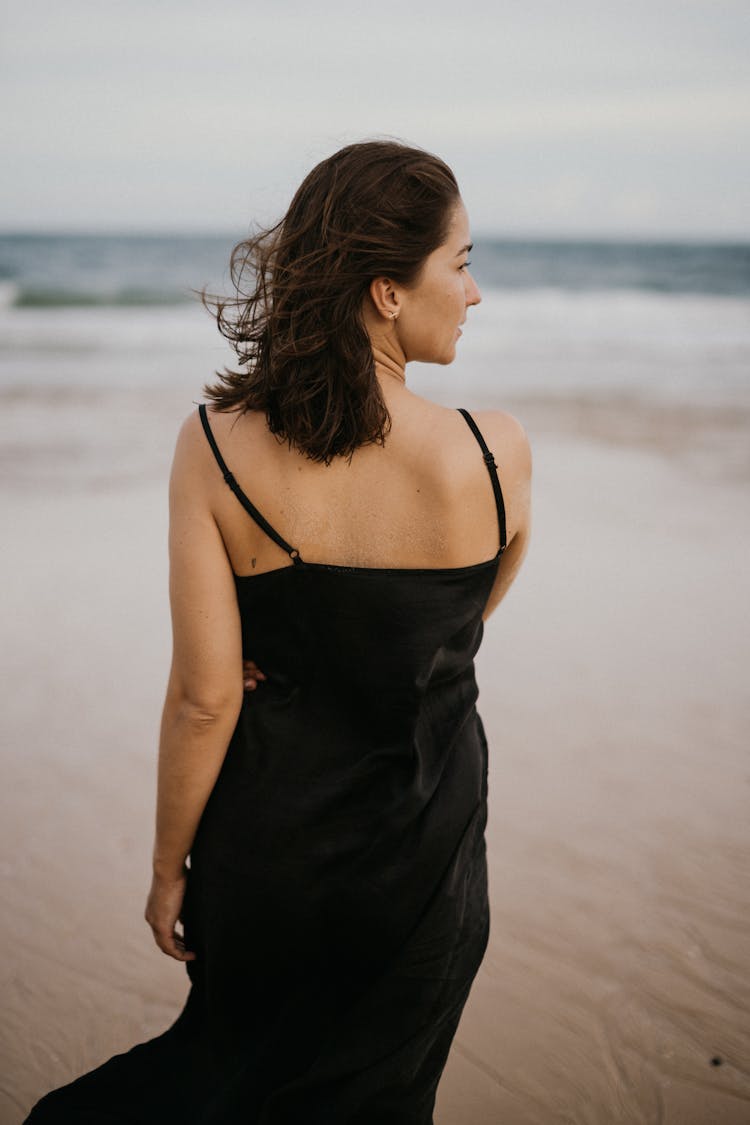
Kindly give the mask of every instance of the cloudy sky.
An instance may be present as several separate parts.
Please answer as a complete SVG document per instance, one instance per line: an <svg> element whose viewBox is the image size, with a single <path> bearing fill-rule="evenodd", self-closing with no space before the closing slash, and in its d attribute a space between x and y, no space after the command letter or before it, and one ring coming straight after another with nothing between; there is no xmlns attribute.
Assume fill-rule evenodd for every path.
<svg viewBox="0 0 750 1125"><path fill-rule="evenodd" d="M395 135L438 152L455 168L477 232L505 234L750 238L750 3L746 0L487 0L444 2L241 0L5 0L0 17L0 133L5 171L0 179L0 229L244 230L252 218L267 220L282 211L297 183L318 159L350 141L377 135Z"/></svg>

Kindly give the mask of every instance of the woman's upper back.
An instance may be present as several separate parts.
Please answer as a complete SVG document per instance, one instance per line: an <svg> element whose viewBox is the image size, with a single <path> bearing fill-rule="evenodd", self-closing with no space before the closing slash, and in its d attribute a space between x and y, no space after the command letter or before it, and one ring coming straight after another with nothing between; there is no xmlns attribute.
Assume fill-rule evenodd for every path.
<svg viewBox="0 0 750 1125"><path fill-rule="evenodd" d="M409 739L418 723L461 726L477 698L472 662L482 636L482 621L506 542L505 508L495 462L471 416L418 404L416 409L411 419L397 410L385 448L368 448L368 456L322 468L305 464L284 446L266 444L267 433L252 416L244 436L229 416L199 411L208 462L202 465L207 494L234 572L244 654L267 673L261 692L254 696L255 722L262 724L283 705L287 732L296 741L315 715L317 725L335 716L334 727L326 733L327 744L348 743L364 716L375 745ZM448 684L452 703L446 716L436 698L447 699ZM247 458L253 448L257 454L252 472ZM422 715L425 697L433 701ZM419 417L424 429L413 428Z"/></svg>
<svg viewBox="0 0 750 1125"><path fill-rule="evenodd" d="M296 550L305 562L357 568L461 568L492 559L500 548L500 523L495 493L479 442L459 412L438 406L403 390L389 403L392 425L384 446L370 445L357 449L350 462L340 457L328 466L314 463L270 434L262 414L205 413L205 434L197 418L188 421L196 431L194 459L205 484L204 498L218 525L235 575L255 576L293 563L285 549L246 511L226 484L209 444L212 438L217 452L252 505L289 548ZM512 540L525 520L524 499L520 493L529 453L522 430L511 416L488 411L476 417L496 463L507 510L508 540Z"/></svg>
<svg viewBox="0 0 750 1125"><path fill-rule="evenodd" d="M507 548L500 557L500 511L484 452L461 413L420 400L403 390L389 406L394 423L383 447L359 447L350 462L335 460L328 468L311 462L276 441L261 414L205 413L205 418L225 468L220 468L197 412L186 420L178 440L170 487L170 591L174 643L170 688L201 714L216 715L242 707L241 656L256 660L277 686L304 683L322 700L331 685L356 697L379 691L385 700L420 698L425 674L435 684L465 674L469 695L474 690L471 660L481 637L481 624L509 587L525 551L528 515L529 453L523 430L510 416L490 411L476 416L498 468L506 518ZM234 480L262 520L252 519L228 483ZM281 541L282 546L261 526L264 520Z"/></svg>

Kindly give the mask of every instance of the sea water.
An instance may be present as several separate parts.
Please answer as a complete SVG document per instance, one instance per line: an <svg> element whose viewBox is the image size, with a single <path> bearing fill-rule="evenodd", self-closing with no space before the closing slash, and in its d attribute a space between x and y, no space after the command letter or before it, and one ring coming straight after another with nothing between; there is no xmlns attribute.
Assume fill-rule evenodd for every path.
<svg viewBox="0 0 750 1125"><path fill-rule="evenodd" d="M750 243L664 243L597 241L504 240L477 237L471 267L483 293L482 307L470 309L453 369L414 368L414 385L444 397L453 380L460 381L461 397L501 405L504 396L635 395L697 402L745 403L750 395ZM0 236L0 393L36 396L54 390L185 388L186 400L198 396L205 381L234 357L196 294L205 287L211 293L232 293L228 265L234 239L228 235L145 235L15 234Z"/></svg>

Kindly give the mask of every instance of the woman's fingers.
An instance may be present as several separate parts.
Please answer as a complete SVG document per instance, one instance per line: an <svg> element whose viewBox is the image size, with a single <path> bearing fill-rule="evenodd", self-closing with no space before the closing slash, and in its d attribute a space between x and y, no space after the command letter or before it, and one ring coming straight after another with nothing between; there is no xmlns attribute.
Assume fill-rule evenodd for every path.
<svg viewBox="0 0 750 1125"><path fill-rule="evenodd" d="M195 953L185 949L184 938L175 929L159 928L152 925L152 932L157 945L161 951L177 960L184 962L196 959Z"/></svg>
<svg viewBox="0 0 750 1125"><path fill-rule="evenodd" d="M195 953L186 949L183 935L177 931L176 927L182 911L186 881L185 875L178 879L167 880L154 877L144 914L159 949L170 957L183 962L195 959Z"/></svg>
<svg viewBox="0 0 750 1125"><path fill-rule="evenodd" d="M243 661L243 681L245 690L255 690L259 682L266 680L266 676L251 659Z"/></svg>

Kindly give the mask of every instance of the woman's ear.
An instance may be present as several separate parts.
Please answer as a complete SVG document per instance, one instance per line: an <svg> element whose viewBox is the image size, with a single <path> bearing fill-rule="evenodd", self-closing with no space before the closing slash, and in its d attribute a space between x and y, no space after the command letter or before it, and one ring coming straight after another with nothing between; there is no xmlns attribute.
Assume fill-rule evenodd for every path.
<svg viewBox="0 0 750 1125"><path fill-rule="evenodd" d="M369 293L376 312L385 320L396 320L400 311L400 296L397 288L389 278L379 277L370 282Z"/></svg>

